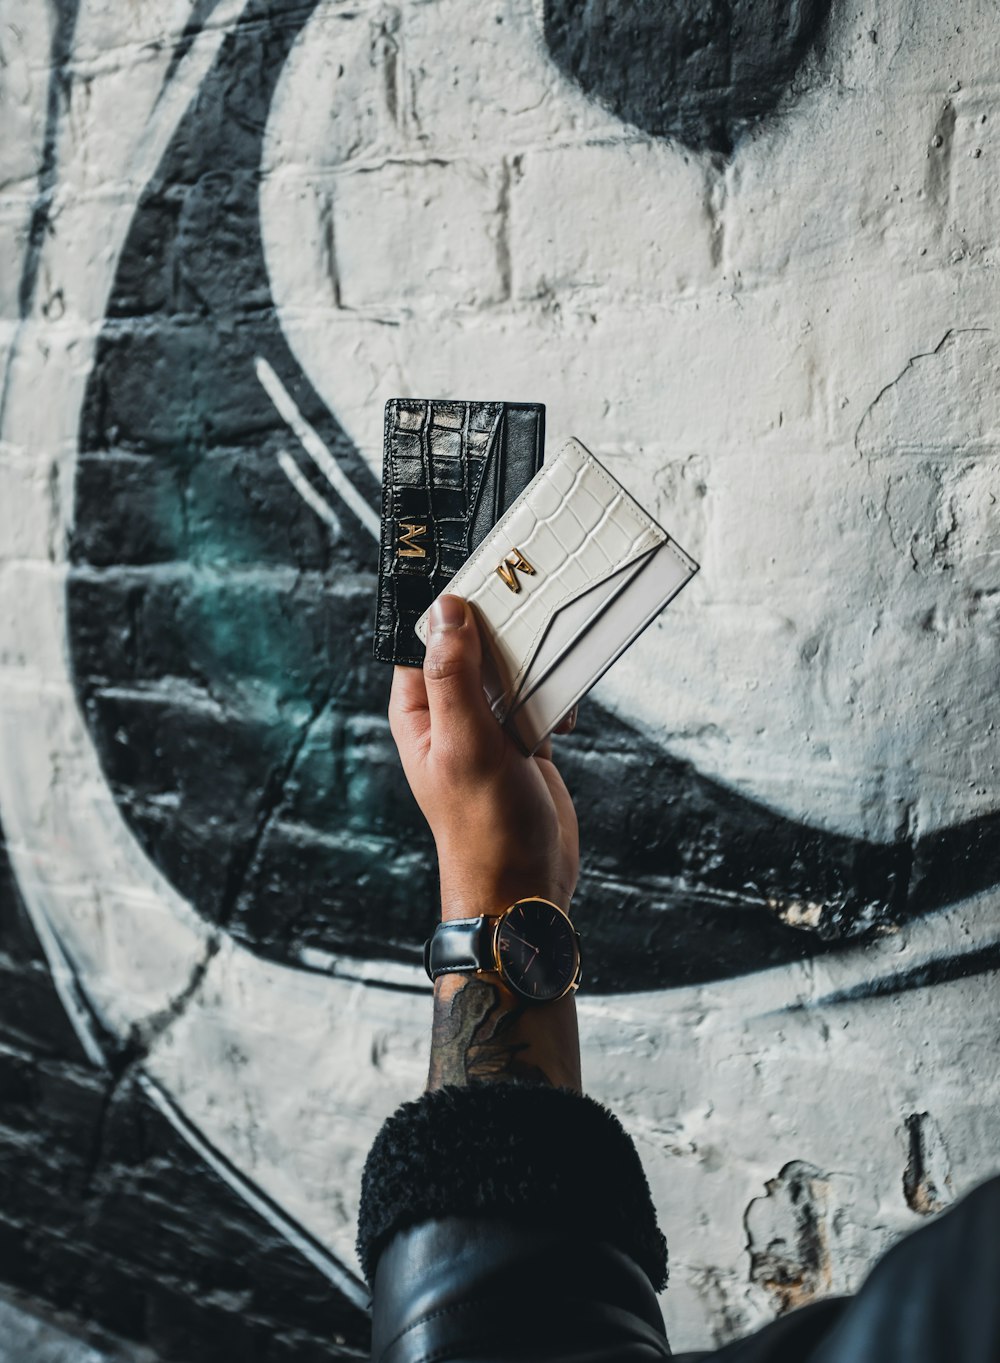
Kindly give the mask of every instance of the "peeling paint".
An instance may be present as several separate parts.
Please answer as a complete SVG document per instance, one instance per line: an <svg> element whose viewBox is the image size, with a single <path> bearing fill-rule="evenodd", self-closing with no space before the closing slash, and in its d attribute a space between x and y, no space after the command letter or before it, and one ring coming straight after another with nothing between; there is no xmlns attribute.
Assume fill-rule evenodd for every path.
<svg viewBox="0 0 1000 1363"><path fill-rule="evenodd" d="M749 1281L764 1290L772 1299L776 1315L780 1315L824 1296L831 1290L832 1274L828 1221L830 1210L830 1186L826 1176L814 1166L802 1161L793 1161L783 1166L776 1178L765 1183L766 1197L755 1199L748 1205L744 1219L750 1260Z"/></svg>
<svg viewBox="0 0 1000 1363"><path fill-rule="evenodd" d="M908 1140L908 1158L903 1174L903 1189L906 1202L910 1209L922 1216L932 1215L942 1210L955 1199L949 1158L943 1136L937 1123L928 1112L908 1114L904 1124Z"/></svg>

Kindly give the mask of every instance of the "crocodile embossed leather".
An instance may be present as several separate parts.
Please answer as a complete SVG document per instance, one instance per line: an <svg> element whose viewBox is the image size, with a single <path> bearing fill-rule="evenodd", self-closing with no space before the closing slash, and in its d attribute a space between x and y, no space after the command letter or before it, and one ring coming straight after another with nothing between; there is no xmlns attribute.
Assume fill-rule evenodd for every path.
<svg viewBox="0 0 1000 1363"><path fill-rule="evenodd" d="M374 643L374 657L387 662L420 666L424 649L413 628L417 620L541 467L544 441L544 405L523 403L394 399L386 403L381 538Z"/></svg>
<svg viewBox="0 0 1000 1363"><path fill-rule="evenodd" d="M462 596L475 606L489 648L485 684L494 713L528 753L532 751L692 577L699 567L579 442L571 439L535 478L444 590ZM531 564L532 573L517 572L518 591L510 587L511 553ZM415 626L420 639L426 639L426 612ZM507 565L508 573L498 572L498 564Z"/></svg>

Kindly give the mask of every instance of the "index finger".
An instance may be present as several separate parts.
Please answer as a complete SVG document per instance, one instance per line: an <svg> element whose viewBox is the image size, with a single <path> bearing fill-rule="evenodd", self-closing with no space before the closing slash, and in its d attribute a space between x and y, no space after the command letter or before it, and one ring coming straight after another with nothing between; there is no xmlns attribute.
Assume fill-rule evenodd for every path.
<svg viewBox="0 0 1000 1363"><path fill-rule="evenodd" d="M401 719L427 712L429 708L425 682L422 668L400 665L396 665L393 670L393 676L390 694L389 707L390 721L395 717Z"/></svg>

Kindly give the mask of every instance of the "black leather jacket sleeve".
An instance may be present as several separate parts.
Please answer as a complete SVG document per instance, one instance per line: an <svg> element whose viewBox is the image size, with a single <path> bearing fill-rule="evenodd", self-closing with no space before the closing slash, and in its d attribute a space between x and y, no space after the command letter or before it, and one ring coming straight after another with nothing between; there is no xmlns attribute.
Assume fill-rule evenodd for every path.
<svg viewBox="0 0 1000 1363"><path fill-rule="evenodd" d="M380 1257L373 1292L373 1359L381 1363L428 1363L433 1360L495 1359L543 1363L652 1363L670 1356L658 1304L647 1278L632 1260L612 1245L560 1231L501 1220L452 1217L426 1222L396 1234Z"/></svg>
<svg viewBox="0 0 1000 1363"><path fill-rule="evenodd" d="M373 1360L377 1363L443 1363L471 1359L516 1363L645 1363L671 1356L654 1290L666 1285L666 1252L638 1155L618 1121L598 1103L568 1091L506 1084L440 1090L402 1108L384 1125L370 1153L363 1178L358 1249L373 1292Z"/></svg>

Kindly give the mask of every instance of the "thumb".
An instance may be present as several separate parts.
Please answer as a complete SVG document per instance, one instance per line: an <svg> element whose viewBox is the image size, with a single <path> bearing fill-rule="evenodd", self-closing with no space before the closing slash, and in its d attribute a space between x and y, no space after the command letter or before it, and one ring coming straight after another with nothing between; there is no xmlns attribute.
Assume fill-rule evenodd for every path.
<svg viewBox="0 0 1000 1363"><path fill-rule="evenodd" d="M447 594L436 599L431 609L423 672L430 715L432 748L473 761L494 749L502 735L483 690L482 672L483 652L478 627L472 610L461 597Z"/></svg>

